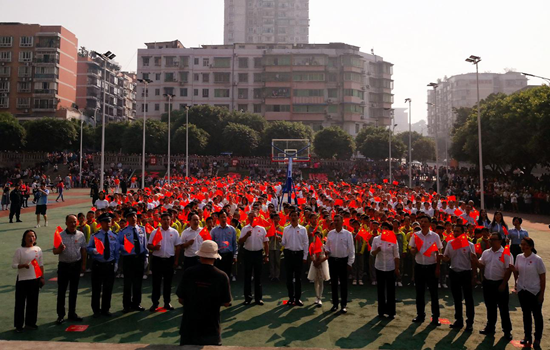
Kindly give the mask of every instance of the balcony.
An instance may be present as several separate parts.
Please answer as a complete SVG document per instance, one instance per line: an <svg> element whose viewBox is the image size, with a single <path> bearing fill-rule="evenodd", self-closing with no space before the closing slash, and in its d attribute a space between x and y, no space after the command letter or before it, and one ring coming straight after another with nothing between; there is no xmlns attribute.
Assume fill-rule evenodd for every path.
<svg viewBox="0 0 550 350"><path fill-rule="evenodd" d="M34 80L56 80L57 78L57 74L35 74L34 78L36 79Z"/></svg>
<svg viewBox="0 0 550 350"><path fill-rule="evenodd" d="M59 57L54 58L44 57L37 57L34 59L34 63L36 64L45 65L54 65L59 64Z"/></svg>
<svg viewBox="0 0 550 350"><path fill-rule="evenodd" d="M35 89L33 93L35 95L53 95L57 94L57 90L53 89Z"/></svg>

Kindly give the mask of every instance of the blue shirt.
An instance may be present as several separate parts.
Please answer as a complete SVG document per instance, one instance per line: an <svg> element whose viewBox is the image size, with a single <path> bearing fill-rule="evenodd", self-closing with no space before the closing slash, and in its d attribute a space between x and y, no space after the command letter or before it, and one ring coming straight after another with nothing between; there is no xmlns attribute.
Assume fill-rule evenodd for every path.
<svg viewBox="0 0 550 350"><path fill-rule="evenodd" d="M44 190L47 194L42 193L44 192L37 192L40 193L40 197L38 199L36 204L39 205L47 205L48 201L48 195L50 191L48 189L44 189Z"/></svg>
<svg viewBox="0 0 550 350"><path fill-rule="evenodd" d="M500 234L501 239L505 239L506 236L503 229L503 225L499 224L495 222L495 223L490 225L489 229L491 233L496 232Z"/></svg>
<svg viewBox="0 0 550 350"><path fill-rule="evenodd" d="M134 240L134 227L128 226L119 231L117 240L120 248L121 256L131 256L136 255L135 250L135 246L136 242ZM140 249L140 255L148 256L147 241L146 232L144 227L135 225L135 228L137 231ZM124 246L124 236L134 245L130 253L127 252Z"/></svg>
<svg viewBox="0 0 550 350"><path fill-rule="evenodd" d="M523 239L523 238L528 237L529 237L528 232L522 229L518 230L514 228L515 229L511 229L507 232L509 232L508 236L511 245L519 245Z"/></svg>
<svg viewBox="0 0 550 350"><path fill-rule="evenodd" d="M236 259L238 252L236 234L235 228L229 225L226 225L225 228L218 226L212 229L210 233L212 240L218 244L219 253L232 253Z"/></svg>
<svg viewBox="0 0 550 350"><path fill-rule="evenodd" d="M94 254L94 249L96 249L95 240L96 236L105 246L105 237L106 233L101 229L91 237L87 247L88 254L90 254L93 259L99 262L118 262L119 256L119 245L117 235L110 230L109 229L108 235L110 251L110 256L108 260L104 260L104 255L100 254Z"/></svg>

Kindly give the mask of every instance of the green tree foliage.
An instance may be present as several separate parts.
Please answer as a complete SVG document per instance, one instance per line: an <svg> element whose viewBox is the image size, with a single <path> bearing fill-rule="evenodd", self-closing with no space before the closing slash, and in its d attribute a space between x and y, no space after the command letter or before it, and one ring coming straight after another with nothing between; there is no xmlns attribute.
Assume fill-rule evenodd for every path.
<svg viewBox="0 0 550 350"><path fill-rule="evenodd" d="M331 158L335 157L338 159L350 159L355 150L355 142L352 137L338 126L332 126L319 131L315 134L313 144L316 155L322 158Z"/></svg>
<svg viewBox="0 0 550 350"><path fill-rule="evenodd" d="M61 151L70 149L74 149L75 142L78 143L77 138L77 132L74 123L67 120L52 118L42 118L26 122L22 125L26 129L27 135L27 145L26 149L34 151Z"/></svg>
<svg viewBox="0 0 550 350"><path fill-rule="evenodd" d="M311 141L313 138L313 131L310 127L303 124L304 123L281 121L274 121L276 122L269 123L264 132L261 139L261 143L257 153L261 156L266 156L271 154L271 144L273 139L308 139Z"/></svg>
<svg viewBox="0 0 550 350"><path fill-rule="evenodd" d="M25 146L26 140L26 131L19 123L15 117L9 113L5 112L0 113L0 143L3 150L21 150Z"/></svg>
<svg viewBox="0 0 550 350"><path fill-rule="evenodd" d="M208 143L210 135L205 131L201 129L196 127L196 125L190 124L189 127L189 154L198 154L202 155ZM186 127L187 126L183 125L176 130L173 134L171 141L171 154L184 154L186 150Z"/></svg>
<svg viewBox="0 0 550 350"><path fill-rule="evenodd" d="M408 131L400 133L395 136L405 144L407 148L407 153L408 151L409 137L409 133ZM416 141L421 139L425 137L421 135L421 134L415 131L414 130L411 134L411 146L412 144L413 146Z"/></svg>
<svg viewBox="0 0 550 350"><path fill-rule="evenodd" d="M101 144L101 133L99 133L99 138L97 137L95 128L86 123L84 123L82 128L82 132L84 137L82 143L84 152L89 151L97 151L96 146ZM70 121L73 124L77 134L76 140L73 144L71 149L77 153L80 149L80 135L81 121L77 119L74 119Z"/></svg>
<svg viewBox="0 0 550 350"><path fill-rule="evenodd" d="M423 162L429 161L435 159L435 143L433 140L426 137L421 137L415 141L412 145L412 156L413 160L417 160Z"/></svg>
<svg viewBox="0 0 550 350"><path fill-rule="evenodd" d="M389 132L386 128L380 127L367 127L360 131L356 138L357 148L362 155L373 160L380 160L387 159L389 155ZM406 150L406 147L402 141L394 135L392 138L392 158L401 158Z"/></svg>
<svg viewBox="0 0 550 350"><path fill-rule="evenodd" d="M222 135L222 151L227 151L232 152L236 155L247 156L252 155L258 146L260 141L260 137L258 132L247 126L242 124L229 123L224 129Z"/></svg>
<svg viewBox="0 0 550 350"><path fill-rule="evenodd" d="M163 154L167 153L167 124L157 120L147 120L146 127L146 153L151 154ZM125 153L141 153L143 144L143 125L142 121L136 121L138 122L131 123L125 130L122 136L122 151Z"/></svg>

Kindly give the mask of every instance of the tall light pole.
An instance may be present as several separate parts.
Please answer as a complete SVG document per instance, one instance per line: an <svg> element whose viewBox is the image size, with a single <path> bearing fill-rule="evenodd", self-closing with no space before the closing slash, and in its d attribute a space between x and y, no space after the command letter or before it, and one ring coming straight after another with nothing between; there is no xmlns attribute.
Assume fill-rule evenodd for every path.
<svg viewBox="0 0 550 350"><path fill-rule="evenodd" d="M544 77L531 74L523 72L521 74L525 76L527 76L541 79L547 81L549 84L550 82L550 78L546 78Z"/></svg>
<svg viewBox="0 0 550 350"><path fill-rule="evenodd" d="M143 112L144 110L143 121L143 139L142 144L143 142L142 153L142 175L141 188L144 189L145 187L145 156L146 134L146 122L147 106L148 84L152 82L152 80L148 79L137 79L137 80L145 85L144 94L144 105Z"/></svg>
<svg viewBox="0 0 550 350"><path fill-rule="evenodd" d="M100 186L100 191L104 191L104 184L105 162L105 120L106 98L107 76L107 70L106 68L107 62L111 60L117 56L110 51L103 54L101 54L95 51L91 52L103 60L104 64L103 71L104 71L103 82L102 113L102 133L101 156L101 163Z"/></svg>
<svg viewBox="0 0 550 350"><path fill-rule="evenodd" d="M480 187L480 195L481 209L485 209L484 192L484 180L483 169L482 146L481 118L480 109L480 103L479 80L479 75L478 64L481 60L481 58L477 56L472 55L465 61L476 65L476 74L477 96L477 111L478 133L478 138L479 160L479 165Z"/></svg>
<svg viewBox="0 0 550 350"><path fill-rule="evenodd" d="M189 137L188 139L189 133L189 106L186 106L186 177L189 177Z"/></svg>
<svg viewBox="0 0 550 350"><path fill-rule="evenodd" d="M407 103L408 101L409 107L408 111L409 123L409 138L408 142L409 158L409 165L408 169L409 177L409 188L412 188L412 127L411 106L411 101L413 101L409 98L405 98L405 103Z"/></svg>
<svg viewBox="0 0 550 350"><path fill-rule="evenodd" d="M82 187L82 171L83 153L82 155L83 149L83 115L81 112L80 117L81 121L80 134L80 153L79 172L79 179L80 187Z"/></svg>
<svg viewBox="0 0 550 350"><path fill-rule="evenodd" d="M390 108L390 117L389 136L389 156L388 160L389 164L389 182L391 185L392 181L392 166L391 162L392 158L392 152L391 148L392 140L393 132L392 134L393 121L394 117L392 108L391 110Z"/></svg>
<svg viewBox="0 0 550 350"><path fill-rule="evenodd" d="M170 182L171 177L170 176L171 156L171 151L170 147L171 135L170 127L171 123L171 119L172 99L176 96L173 94L163 94L163 96L168 98L169 103L168 110L168 165L167 169L168 185L170 185L171 181Z"/></svg>
<svg viewBox="0 0 550 350"><path fill-rule="evenodd" d="M438 142L438 132L439 124L438 126L437 104L437 90L438 84L433 82L429 84L426 86L433 87L434 95L434 115L435 135L435 141L436 163L436 190L439 195L440 191L439 168Z"/></svg>

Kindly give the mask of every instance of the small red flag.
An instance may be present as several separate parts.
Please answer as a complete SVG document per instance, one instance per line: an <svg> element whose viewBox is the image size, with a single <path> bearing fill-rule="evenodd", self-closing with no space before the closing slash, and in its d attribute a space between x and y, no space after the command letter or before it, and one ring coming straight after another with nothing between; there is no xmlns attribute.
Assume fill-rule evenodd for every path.
<svg viewBox="0 0 550 350"><path fill-rule="evenodd" d="M456 250L467 247L469 245L467 237L465 234L463 234L451 241L451 244L454 250Z"/></svg>
<svg viewBox="0 0 550 350"><path fill-rule="evenodd" d="M417 251L420 251L424 243L424 241L416 234L414 234L414 238L415 244Z"/></svg>
<svg viewBox="0 0 550 350"><path fill-rule="evenodd" d="M297 200L297 204L300 205L302 205L306 203L306 198L298 198Z"/></svg>
<svg viewBox="0 0 550 350"><path fill-rule="evenodd" d="M334 205L343 206L343 200L341 199L337 199L334 201Z"/></svg>
<svg viewBox="0 0 550 350"><path fill-rule="evenodd" d="M476 243L478 244L475 244L475 250L476 254L481 255L483 251L482 250L481 244L480 243Z"/></svg>
<svg viewBox="0 0 550 350"><path fill-rule="evenodd" d="M506 246L505 246L502 254L500 258L498 259L502 262L505 263L505 261L504 256L506 255L510 256L511 255L510 252L510 246L508 245Z"/></svg>
<svg viewBox="0 0 550 350"><path fill-rule="evenodd" d="M134 244L129 241L126 235L124 235L124 248L129 255L134 248Z"/></svg>
<svg viewBox="0 0 550 350"><path fill-rule="evenodd" d="M95 207L91 207L91 209L90 210L94 212L98 209Z"/></svg>
<svg viewBox="0 0 550 350"><path fill-rule="evenodd" d="M374 197L374 201L378 203L381 202L381 198L379 197Z"/></svg>
<svg viewBox="0 0 550 350"><path fill-rule="evenodd" d="M154 230L154 227L148 223L145 225L145 229L147 234L151 234Z"/></svg>
<svg viewBox="0 0 550 350"><path fill-rule="evenodd" d="M286 222L286 217L283 211L282 210L279 214L280 220L280 224L284 226Z"/></svg>
<svg viewBox="0 0 550 350"><path fill-rule="evenodd" d="M199 234L203 240L204 241L208 240L212 240L211 236L207 228L208 227L204 227L200 232Z"/></svg>
<svg viewBox="0 0 550 350"><path fill-rule="evenodd" d="M313 255L321 252L322 250L322 243L318 236L317 238L316 236L315 242L311 243L309 248L309 252L313 257Z"/></svg>
<svg viewBox="0 0 550 350"><path fill-rule="evenodd" d="M387 230L384 230L381 235L381 240L386 242L393 243L397 243L397 239L395 234L391 231Z"/></svg>
<svg viewBox="0 0 550 350"><path fill-rule="evenodd" d="M393 181L393 185L398 186L399 184L399 182L397 181Z"/></svg>
<svg viewBox="0 0 550 350"><path fill-rule="evenodd" d="M56 230L54 233L54 247L57 248L62 244L62 239L60 235L60 233L64 230L59 226L57 226Z"/></svg>
<svg viewBox="0 0 550 350"><path fill-rule="evenodd" d="M433 243L423 254L424 256L429 257L431 256L433 252L437 252L438 250L437 244L435 243Z"/></svg>
<svg viewBox="0 0 550 350"><path fill-rule="evenodd" d="M158 245L161 241L162 241L163 237L160 226L156 231L154 235L153 239L151 243L154 246Z"/></svg>
<svg viewBox="0 0 550 350"><path fill-rule="evenodd" d="M247 213L243 210L241 210L239 216L240 221L246 221L247 217Z"/></svg>
<svg viewBox="0 0 550 350"><path fill-rule="evenodd" d="M384 184L388 183L388 179L383 179L383 183L386 183Z"/></svg>
<svg viewBox="0 0 550 350"><path fill-rule="evenodd" d="M96 237L94 236L95 249L97 250L99 254L103 255L104 251L104 245L102 241Z"/></svg>
<svg viewBox="0 0 550 350"><path fill-rule="evenodd" d="M448 196L447 199L449 201L456 201L456 196L452 195L454 196Z"/></svg>
<svg viewBox="0 0 550 350"><path fill-rule="evenodd" d="M34 259L31 261L31 265L33 266L35 273L36 278L38 278L42 277L42 271L36 259Z"/></svg>
<svg viewBox="0 0 550 350"><path fill-rule="evenodd" d="M460 209L456 209L454 212L455 215L457 216L461 216L463 213Z"/></svg>
<svg viewBox="0 0 550 350"><path fill-rule="evenodd" d="M502 226L503 231L506 236L508 236L509 233L506 227L504 226Z"/></svg>
<svg viewBox="0 0 550 350"><path fill-rule="evenodd" d="M363 238L367 243L370 240L371 236L364 228L361 228L357 234L357 237Z"/></svg>
<svg viewBox="0 0 550 350"><path fill-rule="evenodd" d="M267 232L267 236L268 238L271 237L275 236L275 231L276 233L275 226L276 225L271 225L268 230Z"/></svg>

